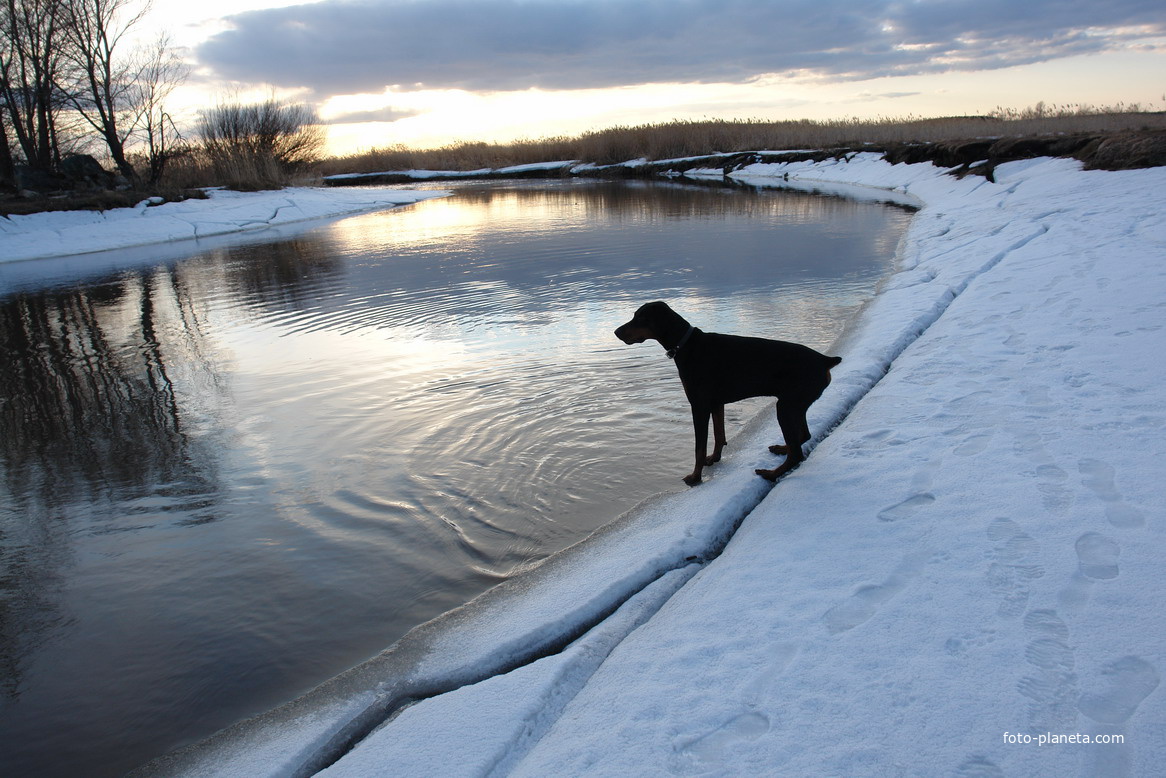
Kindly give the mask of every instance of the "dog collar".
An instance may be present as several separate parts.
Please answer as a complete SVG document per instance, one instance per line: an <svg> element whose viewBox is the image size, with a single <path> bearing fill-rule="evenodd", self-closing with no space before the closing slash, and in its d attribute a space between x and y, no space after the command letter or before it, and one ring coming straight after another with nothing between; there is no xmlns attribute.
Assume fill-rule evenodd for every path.
<svg viewBox="0 0 1166 778"><path fill-rule="evenodd" d="M674 347L666 350L666 356L670 359L674 359L677 352L686 344L696 328L690 325L684 336L681 339Z"/></svg>

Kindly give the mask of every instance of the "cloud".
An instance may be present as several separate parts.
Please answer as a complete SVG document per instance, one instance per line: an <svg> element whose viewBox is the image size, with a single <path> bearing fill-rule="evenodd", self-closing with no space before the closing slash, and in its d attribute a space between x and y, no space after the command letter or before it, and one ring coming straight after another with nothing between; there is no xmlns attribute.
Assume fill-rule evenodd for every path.
<svg viewBox="0 0 1166 778"><path fill-rule="evenodd" d="M894 99L917 96L923 93L916 91L897 91L878 93L866 91L856 94L856 99L864 101L875 100Z"/></svg>
<svg viewBox="0 0 1166 778"><path fill-rule="evenodd" d="M340 114L327 119L322 123L331 125L340 124L370 122L393 122L410 117L420 115L421 111L394 108L390 106L372 110L359 111Z"/></svg>
<svg viewBox="0 0 1166 778"><path fill-rule="evenodd" d="M243 82L307 88L321 95L380 91L389 84L407 88L458 88L481 91L592 88L663 82L743 82L766 73L807 73L845 79L998 68L1108 50L1166 34L1166 7L1158 0L872 0L863 3L852 0L326 0L311 4L253 11L229 17L233 27L210 38L197 49L198 60L222 77Z"/></svg>

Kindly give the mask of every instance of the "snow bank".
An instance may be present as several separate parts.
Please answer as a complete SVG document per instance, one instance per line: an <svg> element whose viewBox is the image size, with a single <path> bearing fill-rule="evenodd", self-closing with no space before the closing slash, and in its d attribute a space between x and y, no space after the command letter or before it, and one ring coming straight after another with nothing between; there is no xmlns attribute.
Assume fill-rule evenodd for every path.
<svg viewBox="0 0 1166 778"><path fill-rule="evenodd" d="M153 206L147 200L132 208L121 208L104 211L59 211L0 218L0 262L7 262L87 253L266 229L274 226L376 210L449 194L441 191L416 192L378 189L325 190L301 187L273 191L246 193L223 190L209 190L207 200L190 200Z"/></svg>
<svg viewBox="0 0 1166 778"><path fill-rule="evenodd" d="M999 166L996 182L948 177L930 165L890 165L870 154L844 161L751 166L733 175L754 183L803 187L870 187L923 204L900 247L899 266L840 350L845 359L809 420L820 444L805 464L771 490L751 470L775 461L763 448L780 437L767 417L742 433L700 488L646 503L592 537L406 636L388 651L294 702L148 767L164 775L305 775L330 766L329 774L556 775L785 774L1150 775L1166 757L1166 695L1159 685L1165 654L1161 458L1165 448L1166 367L1158 354L1166 296L1166 169L1083 173L1076 162L1042 159ZM1081 743L1082 738L1122 738L1122 744Z"/></svg>

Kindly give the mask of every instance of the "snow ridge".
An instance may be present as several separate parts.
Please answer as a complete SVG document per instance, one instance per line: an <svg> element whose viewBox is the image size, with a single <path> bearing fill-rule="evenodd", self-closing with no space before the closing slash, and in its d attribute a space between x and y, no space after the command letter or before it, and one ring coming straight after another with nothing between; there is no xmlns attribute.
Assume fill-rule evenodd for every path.
<svg viewBox="0 0 1166 778"><path fill-rule="evenodd" d="M694 574L708 562L694 558L683 566L663 572L638 589L619 592L622 597L610 610L596 614L583 623L563 622L568 630L547 635L546 642L523 644L502 653L509 660L487 669L483 667L474 675L464 676L456 673L444 678L439 676L429 683L394 689L393 693L379 695L375 701L341 727L324 743L315 749L291 775L300 778L319 774L360 776L361 772L350 772L348 768L334 772L327 770L375 732L418 703L504 676L552 657L559 657L556 681L544 704L528 717L520 736L498 756L498 764L491 768L491 774L516 761L516 755L524 753L555 720L569 701L582 687L616 645L633 630L646 621Z"/></svg>
<svg viewBox="0 0 1166 778"><path fill-rule="evenodd" d="M510 726L496 727L491 716L479 718L480 728L468 737L460 738L456 746L433 751L422 749L393 756L393 771L399 774L451 774L470 770L477 775L505 776L558 720L563 711L620 642L659 610L661 606L702 567L696 563L667 573L628 600L614 614L561 652L524 665L508 674L498 675L402 710L383 728L371 734L358 752L318 774L332 778L362 778L385 769L379 747L392 747L396 726L440 729L461 705L487 711L496 699L507 698L506 688L515 684L535 684L540 690L539 696L515 716Z"/></svg>

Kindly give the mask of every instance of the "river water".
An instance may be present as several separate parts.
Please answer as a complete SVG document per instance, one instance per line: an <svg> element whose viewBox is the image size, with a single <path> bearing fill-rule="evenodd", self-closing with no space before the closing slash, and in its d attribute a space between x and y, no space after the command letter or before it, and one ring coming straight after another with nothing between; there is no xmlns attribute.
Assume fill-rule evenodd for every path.
<svg viewBox="0 0 1166 778"><path fill-rule="evenodd" d="M904 209L807 194L679 184L567 181L458 185L452 197L243 240L0 266L0 751L5 775L115 775L238 720L274 707L385 648L405 632L575 541L655 493L678 490L691 465L691 423L674 367L655 343L624 347L611 333L643 302L662 298L702 329L799 341L826 351L889 269L910 213ZM770 405L762 399L729 408L729 435L751 416Z"/></svg>

